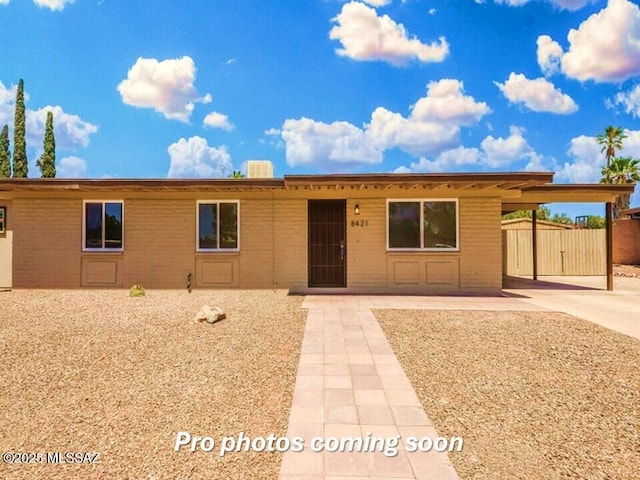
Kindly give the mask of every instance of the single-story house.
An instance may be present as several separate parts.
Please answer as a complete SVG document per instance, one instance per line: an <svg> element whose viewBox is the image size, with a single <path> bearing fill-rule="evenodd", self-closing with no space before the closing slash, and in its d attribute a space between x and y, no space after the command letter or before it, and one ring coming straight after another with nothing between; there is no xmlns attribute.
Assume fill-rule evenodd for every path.
<svg viewBox="0 0 640 480"><path fill-rule="evenodd" d="M136 283L148 288L186 288L189 278L194 288L286 288L296 292L375 292L431 294L498 294L502 287L501 214L518 209L536 209L542 203L557 201L613 202L616 194L634 190L630 185L552 185L553 173L512 173L287 175L283 178L209 179L0 179L0 288L127 288Z"/></svg>

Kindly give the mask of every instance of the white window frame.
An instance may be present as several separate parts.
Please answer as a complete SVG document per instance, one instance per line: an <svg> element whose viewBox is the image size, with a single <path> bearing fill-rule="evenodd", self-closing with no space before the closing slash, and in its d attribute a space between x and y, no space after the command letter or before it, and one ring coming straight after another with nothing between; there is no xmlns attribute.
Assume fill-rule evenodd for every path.
<svg viewBox="0 0 640 480"><path fill-rule="evenodd" d="M124 200L107 200L98 199L94 200L83 200L82 211L82 252L123 252L125 244L125 205ZM105 227L104 222L105 204L110 203L120 203L122 211L122 248L107 248L103 247L99 248L90 248L86 247L86 204L98 204L98 203L102 205L102 217L103 221L102 236L102 243L104 246L105 240Z"/></svg>
<svg viewBox="0 0 640 480"><path fill-rule="evenodd" d="M459 198L395 198L397 199L387 199L386 208L386 249L390 252L460 252L460 223ZM421 246L424 242L424 202L455 202L456 206L456 248L416 247L403 247L401 248L389 246L390 231L389 230L389 204L394 202L414 203L418 202L420 205L420 219L419 223L420 229L420 240Z"/></svg>
<svg viewBox="0 0 640 480"><path fill-rule="evenodd" d="M214 199L212 200L197 200L196 205L195 218L196 216L196 235L195 240L196 252L204 253L219 252L217 253L232 252L240 252L240 200L236 199ZM219 222L220 216L220 203L236 203L237 220L236 218L237 226L237 248L200 248L199 245L200 236L199 227L200 225L199 212L201 204L217 204L217 219ZM220 235L218 230L218 247L220 243Z"/></svg>

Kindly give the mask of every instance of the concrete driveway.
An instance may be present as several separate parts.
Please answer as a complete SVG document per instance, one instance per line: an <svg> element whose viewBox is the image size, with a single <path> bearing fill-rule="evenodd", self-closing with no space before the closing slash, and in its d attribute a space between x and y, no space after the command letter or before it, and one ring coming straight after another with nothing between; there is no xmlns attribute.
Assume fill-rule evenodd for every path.
<svg viewBox="0 0 640 480"><path fill-rule="evenodd" d="M633 337L640 339L640 279L636 278L614 277L614 290L610 292L605 290L607 278L602 276L582 277L563 276L565 277L541 277L535 282L530 279L519 277L506 277L504 283L504 293L537 306L570 314Z"/></svg>

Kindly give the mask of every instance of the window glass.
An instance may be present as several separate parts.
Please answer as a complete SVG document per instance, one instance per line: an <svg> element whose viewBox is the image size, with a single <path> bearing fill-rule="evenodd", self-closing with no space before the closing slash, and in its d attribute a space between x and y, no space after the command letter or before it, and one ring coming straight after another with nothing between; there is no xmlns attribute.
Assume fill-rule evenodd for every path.
<svg viewBox="0 0 640 480"><path fill-rule="evenodd" d="M205 249L214 249L218 248L217 233L217 204L199 204L199 241L198 248Z"/></svg>
<svg viewBox="0 0 640 480"><path fill-rule="evenodd" d="M238 247L237 203L220 203L220 248L230 248L234 249Z"/></svg>
<svg viewBox="0 0 640 480"><path fill-rule="evenodd" d="M425 201L423 204L423 222L424 248L457 248L456 221L456 202L452 201Z"/></svg>
<svg viewBox="0 0 640 480"><path fill-rule="evenodd" d="M102 241L102 228L103 224L102 211L103 206L102 203L85 203L85 248L103 248Z"/></svg>
<svg viewBox="0 0 640 480"><path fill-rule="evenodd" d="M389 202L389 248L420 248L420 202Z"/></svg>
<svg viewBox="0 0 640 480"><path fill-rule="evenodd" d="M122 203L105 203L105 218L104 222L105 226L105 241L104 248L108 248L121 249L123 245L122 240Z"/></svg>

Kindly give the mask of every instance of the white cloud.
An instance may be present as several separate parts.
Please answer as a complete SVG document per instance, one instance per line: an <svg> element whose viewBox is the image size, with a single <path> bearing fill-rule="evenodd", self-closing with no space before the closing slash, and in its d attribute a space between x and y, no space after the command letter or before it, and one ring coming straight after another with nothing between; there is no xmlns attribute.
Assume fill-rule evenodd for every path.
<svg viewBox="0 0 640 480"><path fill-rule="evenodd" d="M211 112L204 118L203 125L213 128L218 128L229 131L234 128L230 121L229 122L228 116L217 112Z"/></svg>
<svg viewBox="0 0 640 480"><path fill-rule="evenodd" d="M499 4L503 4L514 7L518 7L523 5L529 2L529 0L495 0L495 3Z"/></svg>
<svg viewBox="0 0 640 480"><path fill-rule="evenodd" d="M0 0L0 5L8 5L10 1L10 0Z"/></svg>
<svg viewBox="0 0 640 480"><path fill-rule="evenodd" d="M620 92L615 95L614 99L608 102L610 105L619 104L623 107L625 112L634 116L640 118L640 84L631 90L627 92Z"/></svg>
<svg viewBox="0 0 640 480"><path fill-rule="evenodd" d="M136 62L129 70L127 76L117 87L125 104L146 108L152 108L166 117L184 122L188 122L193 111L195 102L208 103L212 100L209 94L201 97L194 85L196 70L194 62L188 55L181 58L159 61L153 58L138 58Z"/></svg>
<svg viewBox="0 0 640 480"><path fill-rule="evenodd" d="M573 157L573 161L566 162L557 171L556 176L556 180L563 182L574 183L598 183L601 177L601 169L605 165L606 161L604 154L601 150L602 146L598 144L594 136L581 135L572 139L570 148L566 153L571 157ZM640 157L640 130L633 131L629 130L624 130L627 137L624 141L622 150L617 152L617 156L630 156L636 158Z"/></svg>
<svg viewBox="0 0 640 480"><path fill-rule="evenodd" d="M62 11L67 4L72 4L76 0L34 0L34 3L40 7L48 8L53 11Z"/></svg>
<svg viewBox="0 0 640 480"><path fill-rule="evenodd" d="M370 123L367 127L367 133L372 143L382 150L399 148L414 155L418 155L440 151L458 144L459 126L445 122L429 121L421 121L412 117L405 118L401 114L392 112L382 107L378 107L372 114Z"/></svg>
<svg viewBox="0 0 640 480"><path fill-rule="evenodd" d="M61 106L46 106L36 110L26 108L26 119L25 123L27 144L29 148L41 149L45 128L47 111L51 111L54 115L54 130L57 149L73 149L88 146L90 142L90 136L98 131L98 126L83 120L77 115L66 113ZM0 81L0 125L8 124L13 129L17 84L7 88ZM30 97L25 90L25 105Z"/></svg>
<svg viewBox="0 0 640 480"><path fill-rule="evenodd" d="M561 46L548 35L540 35L537 40L537 60L540 67L545 76L548 76L561 71L561 60L563 52Z"/></svg>
<svg viewBox="0 0 640 480"><path fill-rule="evenodd" d="M587 4L595 0L549 0L551 4L559 8L573 11L577 10L583 7ZM514 7L519 7L529 3L530 0L495 0L495 3L499 4L503 4ZM477 3L483 3L481 2L476 2Z"/></svg>
<svg viewBox="0 0 640 480"><path fill-rule="evenodd" d="M392 0L363 0L365 4L366 3L375 7L380 7L385 6L391 3Z"/></svg>
<svg viewBox="0 0 640 480"><path fill-rule="evenodd" d="M485 162L488 167L497 168L506 166L523 159L527 159L531 163L540 163L541 159L524 137L524 129L511 125L509 137L505 138L500 137L496 138L491 135L487 136L481 143L481 146L486 155Z"/></svg>
<svg viewBox="0 0 640 480"><path fill-rule="evenodd" d="M563 93L550 82L544 78L530 79L526 78L524 74L515 74L513 71L505 83L494 82L500 89L508 100L512 103L522 103L531 110L537 112L546 112L560 114L570 114L578 111L578 106L571 97Z"/></svg>
<svg viewBox="0 0 640 480"><path fill-rule="evenodd" d="M364 131L347 122L334 122L330 124L316 121L304 117L298 120L288 119L283 124L281 135L286 145L286 160L291 167L302 164L341 163L380 163L382 159L382 152L371 144Z"/></svg>
<svg viewBox="0 0 640 480"><path fill-rule="evenodd" d="M347 122L334 122L329 124L305 118L297 120L289 119L285 121L281 131L272 129L266 134L275 135L280 134L285 143L287 163L291 165L326 162L330 164L351 163L381 163L385 150L398 148L415 155L441 152L459 145L460 127L473 125L491 110L488 106L464 94L462 81L449 79L445 79L429 83L426 96L420 99L411 108L411 114L407 117L379 106L371 115L370 123L361 128Z"/></svg>
<svg viewBox="0 0 640 480"><path fill-rule="evenodd" d="M231 157L225 146L215 147L210 147L204 138L197 136L193 136L187 140L182 137L178 142L171 144L168 148L168 152L170 156L170 166L167 177L172 178L217 177L224 177L228 175L234 170L231 161Z"/></svg>
<svg viewBox="0 0 640 480"><path fill-rule="evenodd" d="M56 143L56 147L60 149L72 149L88 146L90 141L90 135L97 132L98 128L96 125L83 121L78 115L68 114L59 106L46 106L37 110L27 110L26 115L26 121L27 141L31 144L38 143L41 147L45 131L47 111L51 111L53 115L54 130Z"/></svg>
<svg viewBox="0 0 640 480"><path fill-rule="evenodd" d="M437 9L435 8L430 8L428 11L429 14L431 15L435 15L437 13Z"/></svg>
<svg viewBox="0 0 640 480"><path fill-rule="evenodd" d="M484 154L479 150L475 148L459 147L445 151L438 155L434 161L423 157L417 162L411 162L410 167L402 166L397 168L393 173L432 173L457 171L462 169L468 170L474 166L480 165Z"/></svg>
<svg viewBox="0 0 640 480"><path fill-rule="evenodd" d="M463 94L464 86L462 81L454 79L443 79L431 82L427 85L427 95L416 102L412 108L412 118L424 122L443 122L458 125L469 125L477 123L482 117L491 111L487 104L483 102L476 102L474 98Z"/></svg>
<svg viewBox="0 0 640 480"><path fill-rule="evenodd" d="M469 148L462 146L444 151L433 160L422 158L417 162L412 162L409 167L403 166L396 169L395 173L422 172L440 172L470 170L481 170L502 168L524 160L528 161L524 169L528 171L544 171L549 169L545 167L543 157L535 152L524 137L524 129L513 126L510 129L510 134L507 138L488 136L481 142L481 149Z"/></svg>
<svg viewBox="0 0 640 480"><path fill-rule="evenodd" d="M627 0L609 0L607 7L597 13L592 15L576 29L571 29L568 35L570 46L569 51L562 56L562 71L568 76L582 81L591 80L598 82L620 82L634 76L640 75L640 8L636 5Z"/></svg>
<svg viewBox="0 0 640 480"><path fill-rule="evenodd" d="M385 61L397 66L406 64L413 59L423 62L440 62L449 54L449 46L444 37L440 37L438 41L426 44L414 37L410 38L403 25L397 23L387 15L378 16L375 10L362 3L352 1L343 5L342 11L332 21L337 24L331 30L329 36L332 40L339 40L344 48L335 49L339 55L362 61Z"/></svg>
<svg viewBox="0 0 640 480"><path fill-rule="evenodd" d="M88 170L87 162L83 159L75 156L68 156L70 157L65 157L56 162L56 176L59 178L86 178Z"/></svg>

